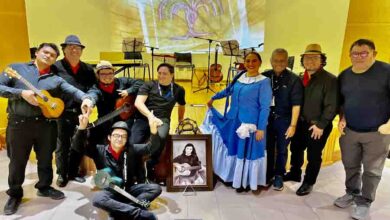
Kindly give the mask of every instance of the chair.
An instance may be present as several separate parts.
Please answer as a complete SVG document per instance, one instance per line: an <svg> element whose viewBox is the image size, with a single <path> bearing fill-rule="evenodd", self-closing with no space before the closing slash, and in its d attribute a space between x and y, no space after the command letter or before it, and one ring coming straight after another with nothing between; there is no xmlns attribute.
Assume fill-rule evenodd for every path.
<svg viewBox="0 0 390 220"><path fill-rule="evenodd" d="M184 68L191 69L191 82L192 84L194 74L194 70L195 66L192 62L192 54L190 53L179 53L175 52L174 55L176 60L175 63L175 67L181 69L179 68Z"/></svg>
<svg viewBox="0 0 390 220"><path fill-rule="evenodd" d="M128 64L127 67L127 76L130 77L129 67L134 69L134 79L135 77L135 68L143 68L143 80L145 81L146 68L147 68L149 80L152 80L153 78L153 73L151 78L150 67L148 63L143 63L143 60L141 52L124 52L124 59L133 61L133 62ZM126 76L126 72L125 70L125 74Z"/></svg>

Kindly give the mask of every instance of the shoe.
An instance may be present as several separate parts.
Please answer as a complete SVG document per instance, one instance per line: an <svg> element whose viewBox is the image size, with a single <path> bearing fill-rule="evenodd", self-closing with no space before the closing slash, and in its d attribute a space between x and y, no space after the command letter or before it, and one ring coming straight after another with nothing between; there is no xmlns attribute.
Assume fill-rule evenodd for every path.
<svg viewBox="0 0 390 220"><path fill-rule="evenodd" d="M303 183L298 190L297 189L296 195L301 196L302 196L310 194L313 188L313 185L307 184L308 183Z"/></svg>
<svg viewBox="0 0 390 220"><path fill-rule="evenodd" d="M245 187L239 187L241 188L236 188L236 192L239 193L246 192L250 191L250 188L248 187L243 188Z"/></svg>
<svg viewBox="0 0 390 220"><path fill-rule="evenodd" d="M64 193L58 190L51 187L50 187L46 189L39 189L37 193L38 196L45 197L50 197L51 199L58 200L65 198L65 197Z"/></svg>
<svg viewBox="0 0 390 220"><path fill-rule="evenodd" d="M369 206L361 205L357 205L353 210L351 216L354 219L360 220L364 219L368 216L369 212L369 208L370 208Z"/></svg>
<svg viewBox="0 0 390 220"><path fill-rule="evenodd" d="M277 191L282 191L284 188L283 180L282 176L276 175L273 183L273 189Z"/></svg>
<svg viewBox="0 0 390 220"><path fill-rule="evenodd" d="M291 172L289 172L283 176L283 181L286 181L284 182L289 181L300 182L301 180L301 175L294 174Z"/></svg>
<svg viewBox="0 0 390 220"><path fill-rule="evenodd" d="M153 220L157 220L157 217L152 212L144 210L141 210L137 219Z"/></svg>
<svg viewBox="0 0 390 220"><path fill-rule="evenodd" d="M337 198L334 202L334 205L340 208L346 208L350 206L354 203L354 195L346 193L346 194L341 197Z"/></svg>
<svg viewBox="0 0 390 220"><path fill-rule="evenodd" d="M69 177L69 180L74 181L81 183L83 183L87 180L83 177L78 176L74 177Z"/></svg>
<svg viewBox="0 0 390 220"><path fill-rule="evenodd" d="M65 177L61 175L59 175L57 179L56 184L58 187L65 187L67 185L68 181L69 180Z"/></svg>
<svg viewBox="0 0 390 220"><path fill-rule="evenodd" d="M13 197L9 197L9 198L6 203L4 207L4 215L10 215L15 214L21 202L22 198Z"/></svg>

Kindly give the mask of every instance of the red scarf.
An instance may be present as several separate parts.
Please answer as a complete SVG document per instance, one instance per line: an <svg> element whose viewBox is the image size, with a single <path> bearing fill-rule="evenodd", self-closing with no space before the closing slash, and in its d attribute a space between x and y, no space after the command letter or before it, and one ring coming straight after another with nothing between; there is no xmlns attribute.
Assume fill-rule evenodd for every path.
<svg viewBox="0 0 390 220"><path fill-rule="evenodd" d="M302 81L305 88L309 83L310 79L309 73L305 70L303 77L303 80Z"/></svg>
<svg viewBox="0 0 390 220"><path fill-rule="evenodd" d="M104 84L100 82L99 83L99 88L104 91L111 94L114 92L115 83L113 82L110 84Z"/></svg>
<svg viewBox="0 0 390 220"><path fill-rule="evenodd" d="M112 147L110 143L109 147L109 151L114 158L114 159L118 161L120 156L123 151L124 147L121 151L117 152L115 152L115 151Z"/></svg>
<svg viewBox="0 0 390 220"><path fill-rule="evenodd" d="M77 74L80 67L80 62L77 62L79 63L75 66L72 66L69 61L65 58L66 62L67 61L71 68L72 72L72 73L76 75Z"/></svg>
<svg viewBox="0 0 390 220"><path fill-rule="evenodd" d="M51 69L50 66L48 68L41 70L39 70L39 75L44 75L50 73Z"/></svg>

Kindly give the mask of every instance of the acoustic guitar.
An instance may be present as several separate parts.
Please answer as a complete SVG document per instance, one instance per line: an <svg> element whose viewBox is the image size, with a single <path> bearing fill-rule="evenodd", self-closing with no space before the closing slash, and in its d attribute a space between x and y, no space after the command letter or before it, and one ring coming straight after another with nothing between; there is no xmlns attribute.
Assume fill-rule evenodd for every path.
<svg viewBox="0 0 390 220"><path fill-rule="evenodd" d="M133 95L128 95L127 97L118 99L116 102L115 110L99 118L95 121L91 123L87 126L87 129L92 129L90 128L96 127L108 121L117 116L119 116L122 120L126 120L128 119L135 113L136 109L134 104L135 102L135 98L137 98Z"/></svg>
<svg viewBox="0 0 390 220"><path fill-rule="evenodd" d="M62 113L64 109L64 102L59 98L55 98L50 95L48 91L44 90L39 90L35 87L28 81L24 78L16 71L10 67L7 67L4 71L8 76L19 80L28 87L28 89L32 90L36 95L37 101L38 101L38 105L41 110L43 115L47 118L58 118Z"/></svg>
<svg viewBox="0 0 390 220"><path fill-rule="evenodd" d="M187 163L181 163L183 164L175 165L175 175L173 176L190 176L192 170L196 170L201 169L201 166L192 166Z"/></svg>
<svg viewBox="0 0 390 220"><path fill-rule="evenodd" d="M218 83L219 82L223 79L223 75L221 71L222 69L222 65L220 64L218 64L218 50L219 46L217 43L215 51L215 60L214 64L210 65L210 82L214 83Z"/></svg>

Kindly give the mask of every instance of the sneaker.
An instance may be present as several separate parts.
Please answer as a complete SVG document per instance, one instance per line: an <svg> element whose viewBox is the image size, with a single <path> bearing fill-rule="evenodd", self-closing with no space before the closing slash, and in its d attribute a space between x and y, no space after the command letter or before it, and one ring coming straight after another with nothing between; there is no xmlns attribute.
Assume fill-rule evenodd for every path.
<svg viewBox="0 0 390 220"><path fill-rule="evenodd" d="M65 176L59 175L57 179L56 184L58 187L65 187L67 185L68 181L68 180Z"/></svg>
<svg viewBox="0 0 390 220"><path fill-rule="evenodd" d="M298 175L291 172L289 172L283 176L283 181L289 181L300 182L301 180L301 175Z"/></svg>
<svg viewBox="0 0 390 220"><path fill-rule="evenodd" d="M21 202L22 198L13 197L9 197L9 198L6 203L4 207L4 215L10 215L15 214Z"/></svg>
<svg viewBox="0 0 390 220"><path fill-rule="evenodd" d="M39 189L37 193L38 196L45 197L50 197L51 199L58 200L65 198L65 197L64 193L58 190L51 187L44 189Z"/></svg>
<svg viewBox="0 0 390 220"><path fill-rule="evenodd" d="M361 205L357 205L353 210L351 216L354 219L360 220L364 219L368 216L369 212L369 208L370 208L369 206Z"/></svg>
<svg viewBox="0 0 390 220"><path fill-rule="evenodd" d="M341 197L338 198L334 201L334 205L340 208L346 208L350 206L354 203L354 195L347 193Z"/></svg>
<svg viewBox="0 0 390 220"><path fill-rule="evenodd" d="M282 176L276 175L273 183L273 189L278 191L282 191L284 189L283 180Z"/></svg>

